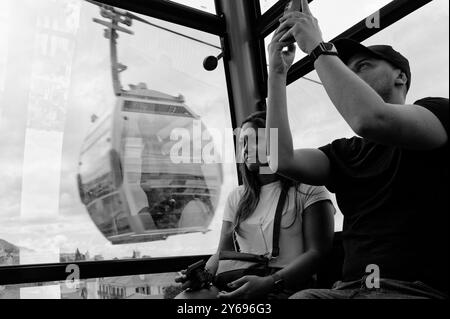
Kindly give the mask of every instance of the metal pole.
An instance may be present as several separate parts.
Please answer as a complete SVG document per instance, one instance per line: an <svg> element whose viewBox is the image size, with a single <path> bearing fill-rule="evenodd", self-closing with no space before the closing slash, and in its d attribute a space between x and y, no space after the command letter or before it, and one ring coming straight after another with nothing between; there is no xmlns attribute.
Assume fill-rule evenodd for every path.
<svg viewBox="0 0 450 319"><path fill-rule="evenodd" d="M228 67L228 84L232 86L232 95L234 107L234 123L238 125L251 113L257 110L257 104L263 97L258 84L261 80L258 75L257 65L254 58L256 53L257 43L258 39L254 37L254 26L251 21L252 9L248 0L217 0L216 2L218 13L224 16L226 24L226 33L228 41L228 51L225 56L226 69Z"/></svg>

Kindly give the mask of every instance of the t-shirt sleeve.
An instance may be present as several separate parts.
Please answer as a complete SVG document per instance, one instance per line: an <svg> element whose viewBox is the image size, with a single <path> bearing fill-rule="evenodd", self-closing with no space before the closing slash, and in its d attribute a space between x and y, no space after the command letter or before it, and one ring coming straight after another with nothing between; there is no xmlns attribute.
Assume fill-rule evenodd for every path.
<svg viewBox="0 0 450 319"><path fill-rule="evenodd" d="M234 222L238 205L241 194L241 187L237 187L229 194L224 207L223 220L224 221L230 222Z"/></svg>
<svg viewBox="0 0 450 319"><path fill-rule="evenodd" d="M417 101L413 104L424 107L430 111L439 119L442 124L448 135L449 131L449 99L445 98L432 97L428 97Z"/></svg>
<svg viewBox="0 0 450 319"><path fill-rule="evenodd" d="M345 165L346 150L348 147L348 139L338 139L329 144L318 148L328 157L330 164L330 175L327 182L326 187L330 192L335 193L338 188L339 188L339 184L342 180L342 171L346 164Z"/></svg>
<svg viewBox="0 0 450 319"><path fill-rule="evenodd" d="M331 203L331 195L324 186L313 186L305 184L301 184L300 190L304 197L304 201L303 210L305 210L310 206L317 202L329 200Z"/></svg>

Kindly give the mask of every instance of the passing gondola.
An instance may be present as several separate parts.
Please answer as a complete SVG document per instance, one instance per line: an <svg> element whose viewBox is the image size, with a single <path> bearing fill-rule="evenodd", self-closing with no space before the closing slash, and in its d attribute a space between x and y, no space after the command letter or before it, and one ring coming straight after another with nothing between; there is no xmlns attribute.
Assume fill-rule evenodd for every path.
<svg viewBox="0 0 450 319"><path fill-rule="evenodd" d="M100 7L102 17L110 20L93 19L106 27L105 36L110 42L112 75L116 104L106 113L100 117L93 115L91 119L92 124L82 146L79 163L78 184L80 196L92 220L103 235L113 244L122 244L166 239L170 235L198 232L207 232L216 210L223 180L222 167L218 159L207 162L193 151L195 134L208 135L207 128L196 113L186 104L183 95L173 96L149 89L145 84L131 85L127 91L121 87L119 75L127 67L117 62L117 45L118 31L132 34L131 30L120 25L131 26L132 20L140 18L127 12L121 11L113 7L97 3ZM177 130L183 132L191 138L184 140L175 138ZM180 158L176 150L181 148L187 149Z"/></svg>

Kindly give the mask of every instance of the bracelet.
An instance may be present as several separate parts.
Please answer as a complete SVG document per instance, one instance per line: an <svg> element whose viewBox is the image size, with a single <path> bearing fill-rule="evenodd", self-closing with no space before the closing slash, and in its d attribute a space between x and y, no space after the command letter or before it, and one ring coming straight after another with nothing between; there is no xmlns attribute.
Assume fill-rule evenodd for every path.
<svg viewBox="0 0 450 319"><path fill-rule="evenodd" d="M274 284L273 289L275 292L281 292L284 288L284 280L282 276L277 272L271 274L272 279L274 280Z"/></svg>

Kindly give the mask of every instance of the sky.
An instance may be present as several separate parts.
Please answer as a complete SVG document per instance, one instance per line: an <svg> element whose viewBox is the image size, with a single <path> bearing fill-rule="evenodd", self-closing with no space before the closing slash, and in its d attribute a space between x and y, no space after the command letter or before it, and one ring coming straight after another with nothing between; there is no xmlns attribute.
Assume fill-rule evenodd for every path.
<svg viewBox="0 0 450 319"><path fill-rule="evenodd" d="M115 103L109 66L109 49L101 26L91 21L93 17L100 18L98 8L81 0L0 0L2 5L0 14L0 95L0 238L34 251L21 256L21 263L56 262L60 252L74 252L77 247L83 252L89 250L91 256L101 254L106 258L131 256L133 248L153 257L213 253L217 246L223 206L228 193L237 183L235 165L223 164L224 177L222 192L210 233L173 236L164 241L129 245L111 245L96 228L79 198L76 181L80 151L88 130L92 114L102 115L112 109ZM145 82L149 88L173 95L183 94L187 105L197 113L208 127L223 130L231 126L223 63L213 72L206 72L202 66L203 57L219 54L219 50L136 22L131 28L135 32L134 36L121 34L119 38L119 61L129 67L122 75L122 84ZM408 103L426 96L448 96L449 61L448 54L448 36L449 4L447 0L435 0L415 13L364 42L368 44L382 43L390 44L410 59L413 77ZM290 121L296 147L318 147L330 142L335 138L353 136L352 132L334 108L320 85L300 79L288 87L288 100ZM377 0L315 0L310 7L318 19L325 39L330 39L389 2ZM220 43L217 37L146 17L150 21L216 45ZM213 0L181 0L177 2L214 13ZM342 229L342 216L338 213L336 217L336 230ZM261 0L263 11L275 2ZM319 80L313 71L308 77ZM223 145L217 140L219 151Z"/></svg>

